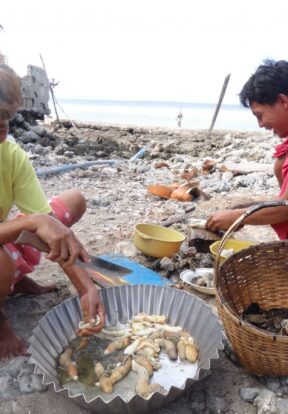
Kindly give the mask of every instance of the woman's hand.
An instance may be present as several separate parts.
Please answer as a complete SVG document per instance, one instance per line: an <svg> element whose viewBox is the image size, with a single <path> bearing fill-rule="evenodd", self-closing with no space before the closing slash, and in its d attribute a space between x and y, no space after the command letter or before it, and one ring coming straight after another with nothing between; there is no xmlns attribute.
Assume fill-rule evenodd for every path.
<svg viewBox="0 0 288 414"><path fill-rule="evenodd" d="M77 239L72 230L67 227L59 221L51 216L43 214L35 214L33 218L33 222L35 226L34 232L45 242L49 245L50 251L46 256L47 259L60 264L63 268L72 265L78 257L84 261L89 263L89 258L88 254L78 239Z"/></svg>
<svg viewBox="0 0 288 414"><path fill-rule="evenodd" d="M63 267L64 271L69 278L72 283L79 294L80 298L81 307L83 316L83 320L88 326L83 329L79 329L76 333L80 336L89 336L93 335L102 330L104 326L105 318L105 310L97 289L95 285L91 279L88 271L82 267L76 265ZM100 319L98 324L97 319Z"/></svg>
<svg viewBox="0 0 288 414"><path fill-rule="evenodd" d="M99 294L95 286L91 286L86 293L80 294L80 300L83 316L83 321L91 325L84 329L78 329L76 333L79 336L91 336L101 331L104 326L105 318L105 312L103 304L100 299ZM100 322L97 324L94 322L97 321L97 315L100 319Z"/></svg>
<svg viewBox="0 0 288 414"><path fill-rule="evenodd" d="M206 229L212 231L212 232L216 232L220 230L226 230L233 224L235 220L239 218L243 212L241 209L236 209L234 210L225 210L218 212L215 213L209 216L206 222Z"/></svg>

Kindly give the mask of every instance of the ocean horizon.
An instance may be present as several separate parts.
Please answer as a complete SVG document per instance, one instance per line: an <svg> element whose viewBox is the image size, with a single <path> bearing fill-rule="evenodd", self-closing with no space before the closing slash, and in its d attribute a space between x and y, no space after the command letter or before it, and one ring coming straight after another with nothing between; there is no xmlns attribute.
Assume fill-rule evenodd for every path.
<svg viewBox="0 0 288 414"><path fill-rule="evenodd" d="M126 126L149 127L178 128L177 117L180 112L182 113L181 129L209 129L215 112L216 104L208 103L201 103L149 101L98 100L94 99L73 99L63 98L57 100L57 110L60 118L67 118L76 121ZM222 104L213 129L221 129L245 131L255 131L259 129L256 119L251 112L250 109L244 108L239 104ZM52 102L50 101L51 115L55 116L54 110Z"/></svg>

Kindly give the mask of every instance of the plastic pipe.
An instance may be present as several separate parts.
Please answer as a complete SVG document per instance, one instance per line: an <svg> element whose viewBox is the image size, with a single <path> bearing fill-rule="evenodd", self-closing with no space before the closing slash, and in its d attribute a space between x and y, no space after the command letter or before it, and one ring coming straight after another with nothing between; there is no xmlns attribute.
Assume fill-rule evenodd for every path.
<svg viewBox="0 0 288 414"><path fill-rule="evenodd" d="M120 161L114 160L96 160L98 161L93 161L76 164L65 164L61 166L48 168L46 169L38 169L37 168L36 173L38 177L53 174L58 174L63 172L72 170L80 168L89 168L90 166L97 165L113 165L119 162Z"/></svg>

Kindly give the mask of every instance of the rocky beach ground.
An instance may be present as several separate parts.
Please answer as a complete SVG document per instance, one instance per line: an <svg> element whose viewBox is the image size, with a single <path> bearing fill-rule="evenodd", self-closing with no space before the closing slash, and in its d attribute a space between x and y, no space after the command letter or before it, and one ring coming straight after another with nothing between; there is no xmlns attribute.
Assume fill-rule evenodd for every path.
<svg viewBox="0 0 288 414"><path fill-rule="evenodd" d="M270 199L278 193L276 180L273 176L273 149L280 141L270 133L253 132L215 131L207 140L207 131L150 129L104 125L78 124L74 127L67 121L59 125L31 125L19 113L11 127L11 135L27 152L38 172L57 166L73 165L100 160L110 160L114 163L72 169L55 175L44 175L39 178L48 197L71 188L77 188L83 193L87 201L87 213L75 227L75 231L89 252L96 255L117 252L159 272L180 285L179 274L183 269L214 266L211 254L198 254L188 244L191 233L188 210L193 217L204 218L212 212L251 200L256 202L263 198ZM152 414L196 413L257 414L271 413L280 414L288 413L288 378L260 378L248 374L235 363L230 351L227 346L218 359L212 362L212 368L201 382L197 382L177 401L168 407L161 408ZM72 400L42 385L39 377L33 374L25 356L0 365L0 413L46 414L87 413L85 409L74 404ZM6 309L18 334L28 340L39 320L52 307L75 293L73 286L57 266L43 259L34 276L39 283L57 282L57 291L38 297L32 295L13 297L6 302ZM172 219L176 221L171 227L184 233L187 237L178 256L167 262L150 258L136 250L132 241L134 225L141 222L160 224ZM175 182L183 184L192 178L204 194L189 202L163 199L147 193L147 187L154 183L169 184ZM267 226L245 226L238 234L240 238L263 242L277 239L273 231ZM190 291L198 295L216 311L213 297ZM149 145L141 159L130 160L144 145ZM214 160L212 168L203 168L206 159Z"/></svg>

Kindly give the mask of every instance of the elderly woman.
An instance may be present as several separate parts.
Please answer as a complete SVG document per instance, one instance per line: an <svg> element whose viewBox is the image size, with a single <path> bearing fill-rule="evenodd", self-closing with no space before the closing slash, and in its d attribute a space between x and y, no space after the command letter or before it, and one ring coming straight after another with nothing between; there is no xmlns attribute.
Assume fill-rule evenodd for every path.
<svg viewBox="0 0 288 414"><path fill-rule="evenodd" d="M40 286L27 276L39 262L41 253L28 246L22 246L14 243L23 230L27 230L36 234L49 245L50 251L46 258L59 264L67 275L79 293L80 297L84 320L89 323L100 316L100 322L97 326L86 329L82 334L91 335L101 330L104 324L104 309L99 297L98 292L87 271L73 264L78 256L87 262L88 256L84 248L69 227L79 220L85 211L86 205L84 198L79 192L73 190L67 191L47 201L45 197L33 168L25 152L16 144L7 140L9 119L13 116L22 103L20 85L20 79L11 68L5 65L0 65L0 360L23 354L27 351L23 340L17 337L13 331L3 309L4 300L11 294L20 292L38 294L46 293L52 290L55 286ZM21 213L10 219L9 214L15 204Z"/></svg>

